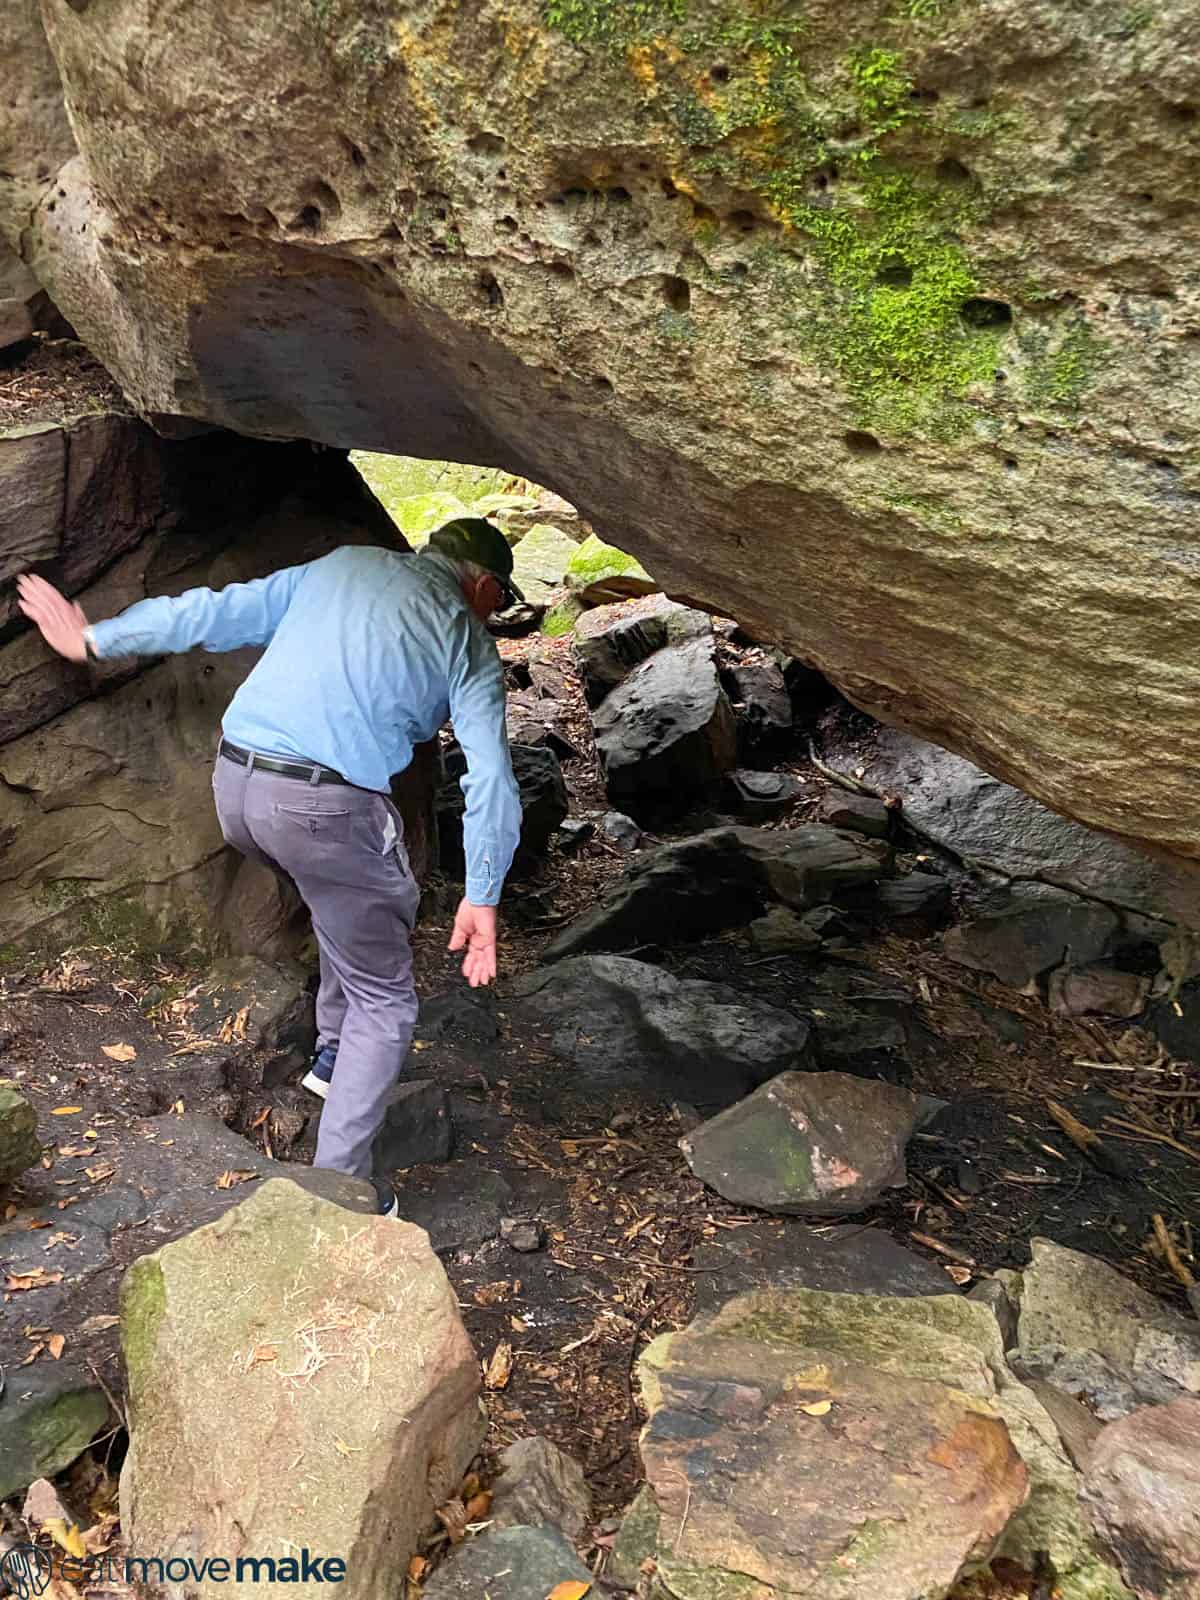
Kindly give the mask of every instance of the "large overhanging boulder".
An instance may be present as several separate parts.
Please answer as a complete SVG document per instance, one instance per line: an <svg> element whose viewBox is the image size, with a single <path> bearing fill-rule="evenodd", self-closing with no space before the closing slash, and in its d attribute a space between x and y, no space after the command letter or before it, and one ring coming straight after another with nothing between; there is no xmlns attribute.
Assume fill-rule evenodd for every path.
<svg viewBox="0 0 1200 1600"><path fill-rule="evenodd" d="M710 602L814 661L862 706L952 748L1083 822L1200 859L1200 651L1196 155L1200 145L1200 28L1189 0L1142 7L979 0L765 0L417 0L270 0L249 9L215 0L182 0L163 29L140 0L44 0L45 24L79 150L68 160L30 0L14 0L10 34L37 83L8 109L0 153L1 228L144 414L212 420L241 431L508 465L567 493L602 534L637 554L671 593Z"/></svg>

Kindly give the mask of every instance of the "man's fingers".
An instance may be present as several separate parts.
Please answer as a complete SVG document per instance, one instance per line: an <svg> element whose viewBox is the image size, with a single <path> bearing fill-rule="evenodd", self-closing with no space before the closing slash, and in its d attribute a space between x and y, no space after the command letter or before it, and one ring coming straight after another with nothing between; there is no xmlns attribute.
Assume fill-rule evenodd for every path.
<svg viewBox="0 0 1200 1600"><path fill-rule="evenodd" d="M448 951L455 952L463 948L467 942L467 932L457 921L453 928L448 947Z"/></svg>

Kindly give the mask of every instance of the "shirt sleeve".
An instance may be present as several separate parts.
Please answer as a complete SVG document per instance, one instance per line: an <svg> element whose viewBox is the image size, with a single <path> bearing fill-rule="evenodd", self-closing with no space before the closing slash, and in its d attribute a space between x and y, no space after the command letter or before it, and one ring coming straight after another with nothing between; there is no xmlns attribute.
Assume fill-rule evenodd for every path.
<svg viewBox="0 0 1200 1600"><path fill-rule="evenodd" d="M199 644L208 652L222 652L248 645L264 645L272 638L309 566L304 563L246 583L234 583L218 591L199 587L176 597L158 597L137 602L118 617L93 624L84 635L98 659L183 652Z"/></svg>
<svg viewBox="0 0 1200 1600"><path fill-rule="evenodd" d="M455 735L467 759L467 770L460 782L465 799L464 844L466 863L466 899L476 906L495 906L499 901L503 884L520 838L521 810L519 791L513 772L506 729L504 671L493 641L481 626L471 626L452 673L449 688L449 704Z"/></svg>

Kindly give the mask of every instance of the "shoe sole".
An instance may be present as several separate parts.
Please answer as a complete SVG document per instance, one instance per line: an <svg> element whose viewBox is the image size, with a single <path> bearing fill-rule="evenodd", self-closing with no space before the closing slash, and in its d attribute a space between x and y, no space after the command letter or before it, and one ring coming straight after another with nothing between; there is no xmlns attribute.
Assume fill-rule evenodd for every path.
<svg viewBox="0 0 1200 1600"><path fill-rule="evenodd" d="M379 1213L383 1218L396 1219L399 1217L399 1212L398 1197L394 1196L390 1205L386 1210Z"/></svg>
<svg viewBox="0 0 1200 1600"><path fill-rule="evenodd" d="M329 1084L310 1071L302 1078L300 1086L323 1100L327 1098Z"/></svg>

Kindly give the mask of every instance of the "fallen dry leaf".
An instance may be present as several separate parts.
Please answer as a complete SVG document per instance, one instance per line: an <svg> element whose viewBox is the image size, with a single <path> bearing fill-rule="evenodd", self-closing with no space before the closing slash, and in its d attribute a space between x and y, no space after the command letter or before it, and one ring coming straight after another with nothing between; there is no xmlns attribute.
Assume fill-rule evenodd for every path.
<svg viewBox="0 0 1200 1600"><path fill-rule="evenodd" d="M465 1510L468 1524L479 1522L487 1517L491 1507L493 1496L491 1490L479 1492L467 1500Z"/></svg>
<svg viewBox="0 0 1200 1600"><path fill-rule="evenodd" d="M436 1510L435 1514L444 1527L452 1545L461 1544L466 1532L466 1508L461 1499L452 1498Z"/></svg>
<svg viewBox="0 0 1200 1600"><path fill-rule="evenodd" d="M500 1341L484 1369L484 1383L488 1389L501 1389L507 1386L511 1375L513 1351L511 1344L506 1341Z"/></svg>
<svg viewBox="0 0 1200 1600"><path fill-rule="evenodd" d="M56 1361L60 1359L65 1347L66 1339L62 1333L55 1333L50 1335L47 1341L47 1348L52 1358Z"/></svg>
<svg viewBox="0 0 1200 1600"><path fill-rule="evenodd" d="M243 1170L227 1169L216 1179L216 1188L224 1190L228 1190L238 1184L256 1178L258 1174L250 1170Z"/></svg>
<svg viewBox="0 0 1200 1600"><path fill-rule="evenodd" d="M963 1286L972 1281L975 1275L970 1268L953 1265L945 1265L944 1270L958 1286Z"/></svg>
<svg viewBox="0 0 1200 1600"><path fill-rule="evenodd" d="M832 1402L827 1400L803 1404L799 1409L807 1415L813 1417L819 1417L827 1415L832 1409Z"/></svg>
<svg viewBox="0 0 1200 1600"><path fill-rule="evenodd" d="M47 1272L42 1268L36 1268L24 1273L5 1274L5 1290L16 1292L34 1289L60 1282L63 1277L63 1272Z"/></svg>
<svg viewBox="0 0 1200 1600"><path fill-rule="evenodd" d="M554 1586L547 1596L545 1600L581 1600L593 1590L590 1582L581 1580L567 1580Z"/></svg>
<svg viewBox="0 0 1200 1600"><path fill-rule="evenodd" d="M51 1114L57 1116L76 1114L82 1111L83 1107L76 1105L65 1105L53 1109Z"/></svg>
<svg viewBox="0 0 1200 1600"><path fill-rule="evenodd" d="M407 1573L409 1581L418 1585L422 1580L429 1564L426 1558L415 1554L410 1559Z"/></svg>
<svg viewBox="0 0 1200 1600"><path fill-rule="evenodd" d="M101 1516L99 1521L83 1533L83 1542L89 1555L102 1554L108 1550L114 1538L119 1519L115 1512Z"/></svg>
<svg viewBox="0 0 1200 1600"><path fill-rule="evenodd" d="M262 1344L255 1348L247 1365L246 1371L251 1370L258 1365L275 1361L278 1357L278 1351L276 1346L269 1344Z"/></svg>
<svg viewBox="0 0 1200 1600"><path fill-rule="evenodd" d="M271 1107L268 1105L260 1111L250 1125L251 1130L261 1127L270 1115Z"/></svg>
<svg viewBox="0 0 1200 1600"><path fill-rule="evenodd" d="M79 1332L86 1334L105 1330L119 1323L119 1317L114 1314L98 1314L87 1319L80 1325Z"/></svg>
<svg viewBox="0 0 1200 1600"><path fill-rule="evenodd" d="M75 1558L82 1559L87 1553L79 1528L73 1523L68 1524L63 1517L48 1518L42 1525L43 1531L47 1533L59 1547Z"/></svg>
<svg viewBox="0 0 1200 1600"><path fill-rule="evenodd" d="M17 1365L22 1367L28 1365L35 1361L45 1348L44 1343L40 1342L33 1345L29 1352Z"/></svg>
<svg viewBox="0 0 1200 1600"><path fill-rule="evenodd" d="M120 1062L128 1062L136 1059L137 1051L131 1044L120 1042L115 1044L101 1046L103 1053L111 1059Z"/></svg>
<svg viewBox="0 0 1200 1600"><path fill-rule="evenodd" d="M86 1176L94 1182L99 1182L112 1176L116 1169L112 1164L102 1164L85 1168Z"/></svg>
<svg viewBox="0 0 1200 1600"><path fill-rule="evenodd" d="M94 1153L93 1147L85 1145L64 1145L57 1147L59 1155L65 1157L89 1157Z"/></svg>

